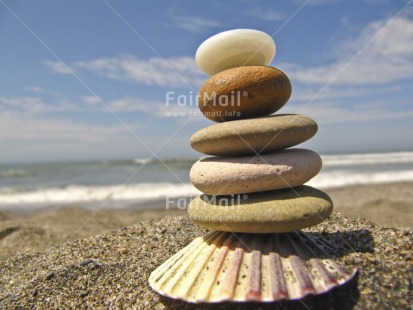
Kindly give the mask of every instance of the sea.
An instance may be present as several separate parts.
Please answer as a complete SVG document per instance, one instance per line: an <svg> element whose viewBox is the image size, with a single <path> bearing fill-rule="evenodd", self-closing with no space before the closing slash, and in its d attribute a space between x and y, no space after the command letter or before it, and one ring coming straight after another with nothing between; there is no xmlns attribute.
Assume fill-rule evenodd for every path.
<svg viewBox="0 0 413 310"><path fill-rule="evenodd" d="M47 163L0 164L0 210L31 211L41 208L53 208L79 206L93 209L105 207L112 208L165 208L165 201L171 201L179 197L194 197L200 193L189 181L189 171L194 162L200 158L175 158L163 159L137 158L128 160L103 160L79 162ZM407 181L413 181L413 152L395 152L389 153L346 154L322 155L323 167L320 173L306 184L322 189L361 184L368 184Z"/></svg>

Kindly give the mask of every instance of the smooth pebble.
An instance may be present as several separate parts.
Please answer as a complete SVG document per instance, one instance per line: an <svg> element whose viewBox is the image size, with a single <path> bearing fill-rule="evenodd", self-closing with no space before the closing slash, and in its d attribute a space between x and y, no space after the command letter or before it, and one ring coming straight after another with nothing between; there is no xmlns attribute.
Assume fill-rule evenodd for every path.
<svg viewBox="0 0 413 310"><path fill-rule="evenodd" d="M201 226L212 230L236 232L257 233L280 233L289 232L316 225L320 223L329 217L333 209L333 205L329 196L324 192L308 186L300 186L288 189L270 191L244 195L216 196L202 195L192 200L188 208L189 217L192 221Z"/></svg>
<svg viewBox="0 0 413 310"><path fill-rule="evenodd" d="M207 157L196 162L192 167L190 171L190 179L194 186L203 193L211 195L225 195L256 192L292 187L304 184L312 178L320 171L322 164L320 156L316 153L310 150L302 149L289 149L255 156L231 157Z"/></svg>
<svg viewBox="0 0 413 310"><path fill-rule="evenodd" d="M226 70L215 75L208 79L202 86L198 95L198 105L202 113L208 118L214 121L219 122L257 117L270 115L280 109L287 102L291 95L292 89L289 78L281 71L275 68L266 66L245 66Z"/></svg>
<svg viewBox="0 0 413 310"><path fill-rule="evenodd" d="M229 156L252 155L288 148L308 140L316 134L318 127L315 121L308 117L303 115L280 115L266 117L232 121L215 124L200 130L193 135L190 141L192 148L199 152L209 155L222 156Z"/></svg>
<svg viewBox="0 0 413 310"><path fill-rule="evenodd" d="M276 48L275 43L272 37L261 31L249 29L237 29L219 33L211 37L202 43L197 50L195 58L196 62L200 69L208 74L213 75L224 70L235 67L251 65L267 65L274 59Z"/></svg>

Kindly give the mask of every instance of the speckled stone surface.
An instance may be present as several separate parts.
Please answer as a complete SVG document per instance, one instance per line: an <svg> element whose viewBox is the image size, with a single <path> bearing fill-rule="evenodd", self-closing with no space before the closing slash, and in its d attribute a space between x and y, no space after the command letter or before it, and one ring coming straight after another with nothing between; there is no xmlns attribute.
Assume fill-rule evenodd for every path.
<svg viewBox="0 0 413 310"><path fill-rule="evenodd" d="M243 66L226 70L214 75L205 82L201 87L198 96L198 105L202 113L208 118L214 121L219 122L270 115L280 109L289 99L292 91L291 84L287 76L281 71L273 67L261 66Z"/></svg>
<svg viewBox="0 0 413 310"><path fill-rule="evenodd" d="M318 127L315 121L308 117L303 115L284 115L283 114L266 117L226 122L215 124L200 130L192 136L190 141L192 148L199 152L209 155L222 156L229 156L252 155L284 149L301 143L311 138L316 134Z"/></svg>
<svg viewBox="0 0 413 310"><path fill-rule="evenodd" d="M234 232L259 233L276 233L289 232L312 226L320 223L327 218L331 213L333 208L333 204L329 196L320 190L307 186L301 186L290 189L263 192L245 195L225 196L214 196L202 195L192 200L188 208L188 212L191 220L195 223L203 227L214 230Z"/></svg>
<svg viewBox="0 0 413 310"><path fill-rule="evenodd" d="M386 228L358 218L349 218L333 213L329 220L309 229L304 230L318 235L343 247L343 251L337 253L337 259L340 263L357 267L358 275L346 285L319 296L311 296L299 301L281 302L274 304L234 304L194 305L162 297L150 289L148 282L149 275L157 267L196 237L203 235L207 230L199 228L184 217L153 220L106 234L65 243L35 254L14 256L0 261L0 308L5 309L28 308L71 308L84 309L88 308L172 309L347 309L408 309L412 307L413 253L412 249L413 229Z"/></svg>
<svg viewBox="0 0 413 310"><path fill-rule="evenodd" d="M225 157L206 157L196 162L192 167L190 171L190 179L194 186L202 192L209 195L227 195L243 193L248 193L293 187L304 184L316 175L320 171L322 164L320 156L311 150L294 148L255 156Z"/></svg>

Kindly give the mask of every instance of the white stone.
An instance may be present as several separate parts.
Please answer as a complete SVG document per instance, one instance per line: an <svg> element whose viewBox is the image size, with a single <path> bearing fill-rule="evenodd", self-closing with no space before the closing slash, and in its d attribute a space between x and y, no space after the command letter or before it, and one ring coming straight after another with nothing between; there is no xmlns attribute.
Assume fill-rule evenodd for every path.
<svg viewBox="0 0 413 310"><path fill-rule="evenodd" d="M237 29L219 33L209 38L200 45L196 53L196 62L200 69L208 74L213 75L227 69L241 66L254 65L268 65L273 59L275 55L276 49L275 43L272 37L261 31L250 29Z"/></svg>

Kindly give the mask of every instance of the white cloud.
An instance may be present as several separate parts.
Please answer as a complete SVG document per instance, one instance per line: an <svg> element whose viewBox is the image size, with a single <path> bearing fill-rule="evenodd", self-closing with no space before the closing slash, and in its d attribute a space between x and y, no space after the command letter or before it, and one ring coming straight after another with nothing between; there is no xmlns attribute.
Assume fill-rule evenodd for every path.
<svg viewBox="0 0 413 310"><path fill-rule="evenodd" d="M285 18L284 14L278 11L272 10L271 9L258 7L251 12L250 15L254 17L259 18L266 21L279 21L284 19Z"/></svg>
<svg viewBox="0 0 413 310"><path fill-rule="evenodd" d="M107 113L109 108L111 112L118 114L126 112L142 113L157 118L161 118L170 117L171 113L178 117L187 117L199 114L196 98L191 97L193 93L184 94L174 93L169 103L165 97L165 101L154 101L133 97L122 97L110 101L106 101L96 96L84 96L80 100L87 105L68 103L61 103L51 104L38 97L0 97L0 113L20 113L27 116L36 117L48 113L55 113L71 111L90 111ZM181 102L177 102L176 96L181 96Z"/></svg>
<svg viewBox="0 0 413 310"><path fill-rule="evenodd" d="M200 18L202 17L181 16L173 15L172 17L174 24L177 28L179 28L187 30L191 32L200 33L208 31L209 29L219 27L221 24L217 21L210 19Z"/></svg>
<svg viewBox="0 0 413 310"><path fill-rule="evenodd" d="M70 120L60 119L45 119L22 112L10 111L3 111L0 115L0 141L11 140L27 140L34 139L39 140L60 141L64 140L69 141L84 142L102 140L108 136L122 132L126 130L123 126L105 127L100 127L88 124L77 123Z"/></svg>
<svg viewBox="0 0 413 310"><path fill-rule="evenodd" d="M374 96L387 94L396 93L403 89L399 86L384 86L377 89L377 87L369 87L363 86L359 87L347 86L330 86L322 89L316 86L308 86L304 88L295 89L292 95L291 101L292 100L306 103L314 100L319 101L330 99L362 98L368 96Z"/></svg>
<svg viewBox="0 0 413 310"><path fill-rule="evenodd" d="M82 99L83 102L87 104L87 105L94 106L101 104L101 99L99 97L95 96L84 96Z"/></svg>
<svg viewBox="0 0 413 310"><path fill-rule="evenodd" d="M60 61L45 61L44 63L49 69L55 73L67 75L73 74L73 72L71 68L66 64Z"/></svg>
<svg viewBox="0 0 413 310"><path fill-rule="evenodd" d="M8 110L23 111L28 112L32 114L38 114L52 112L61 112L78 109L75 105L71 103L63 102L52 104L47 103L43 101L40 97L0 97L0 110Z"/></svg>
<svg viewBox="0 0 413 310"><path fill-rule="evenodd" d="M43 93L44 91L41 87L37 86L29 86L25 88L25 90L30 92L37 93Z"/></svg>
<svg viewBox="0 0 413 310"><path fill-rule="evenodd" d="M338 101L335 102L330 100L331 101L318 102L314 102L310 104L302 104L286 105L279 113L287 113L304 114L314 119L317 123L322 124L354 123L363 123L380 120L393 120L413 117L413 111L409 110L399 111L394 110L386 101L381 103L376 101L372 102L366 101L360 103L353 106L348 106L341 104L344 102Z"/></svg>
<svg viewBox="0 0 413 310"><path fill-rule="evenodd" d="M157 115L157 112L162 105L162 103L150 102L141 100L141 99L129 97L130 98L120 98L109 102L107 105L112 111L117 112L142 112L153 115Z"/></svg>
<svg viewBox="0 0 413 310"><path fill-rule="evenodd" d="M405 17L399 17L393 19L378 21L371 24L364 30L358 40L360 42L355 42L354 48L358 49L360 45L363 45L371 39L374 35L378 34L372 43L370 50L372 50L369 52L376 56L391 57L396 57L413 56L413 21Z"/></svg>
<svg viewBox="0 0 413 310"><path fill-rule="evenodd" d="M101 126L64 119L56 119L42 118L36 115L29 115L23 112L9 111L3 111L0 115L0 143L8 146L3 148L0 154L0 162L28 162L42 160L65 160L107 158L118 158L138 156L139 154L148 155L149 150L138 140L122 124L111 126ZM127 124L138 136L141 134L139 125L134 124ZM150 139L145 139L144 143L154 150L157 146Z"/></svg>
<svg viewBox="0 0 413 310"><path fill-rule="evenodd" d="M323 66L306 68L300 65L292 64L284 64L285 69L288 73L292 80L307 84L316 84L357 85L382 84L404 79L413 78L413 21L405 17L399 17L397 18L377 21L370 24L355 38L349 39L339 46L337 50L337 60L333 63Z"/></svg>
<svg viewBox="0 0 413 310"><path fill-rule="evenodd" d="M205 75L201 73L195 62L193 57L178 57L165 59L156 57L146 60L140 59L134 56L121 56L123 57L101 58L89 61L74 62L73 67L80 69L87 70L97 75L117 80L123 80L148 85L157 85L165 87L191 87L194 85L196 87L205 81Z"/></svg>
<svg viewBox="0 0 413 310"><path fill-rule="evenodd" d="M151 150L157 150L165 141L165 135L159 135L153 128L143 127L136 122L123 124L115 121L113 125L106 126L102 125L97 125L95 121L81 122L71 119L63 113L58 115L54 112L62 112L76 108L79 111L90 111L90 108L79 105L52 105L48 104L38 97L20 97L0 98L0 144L7 145L0 154L0 162L28 161L39 160L66 160L92 158L118 158L138 156L151 156ZM186 107L171 106L167 107L165 103L145 101L138 98L121 98L107 102L107 106L122 119L122 112L131 112L144 113L163 121L167 118L166 111L185 111L184 117L176 117L174 121L181 122L189 117ZM91 103L95 112L107 113L105 106L95 105L96 97L86 96L80 100ZM177 148L175 143L167 143L166 154L172 149L182 152L182 148ZM187 136L183 138L187 145ZM42 115L48 113L47 118Z"/></svg>
<svg viewBox="0 0 413 310"><path fill-rule="evenodd" d="M172 117L181 118L186 118L200 114L195 102L195 106L189 104L187 105L180 105L175 103L167 104L166 101L164 102L149 101L131 97L126 98L120 98L109 102L108 106L112 111L117 112L141 112L152 116L158 118Z"/></svg>

